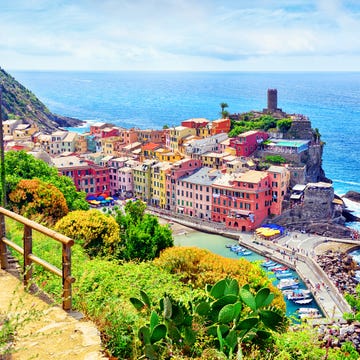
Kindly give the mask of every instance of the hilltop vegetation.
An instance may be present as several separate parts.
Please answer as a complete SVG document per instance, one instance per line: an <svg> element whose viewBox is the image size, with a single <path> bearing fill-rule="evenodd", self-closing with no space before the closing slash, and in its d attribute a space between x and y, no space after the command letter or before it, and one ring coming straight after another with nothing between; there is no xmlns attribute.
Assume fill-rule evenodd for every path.
<svg viewBox="0 0 360 360"><path fill-rule="evenodd" d="M29 90L21 84L13 77L1 68L0 69L0 83L2 86L2 110L3 120L10 119L21 119L28 123L37 124L39 130L45 133L49 133L56 130L60 127L68 127L82 125L83 121L51 113L49 109Z"/></svg>
<svg viewBox="0 0 360 360"><path fill-rule="evenodd" d="M250 130L260 130L267 131L271 129L276 129L281 132L285 132L290 129L292 122L291 118L277 119L272 116L267 114L263 115L256 114L252 112L245 113L236 115L230 115L231 123L231 129L229 133L229 137L234 137L240 134Z"/></svg>

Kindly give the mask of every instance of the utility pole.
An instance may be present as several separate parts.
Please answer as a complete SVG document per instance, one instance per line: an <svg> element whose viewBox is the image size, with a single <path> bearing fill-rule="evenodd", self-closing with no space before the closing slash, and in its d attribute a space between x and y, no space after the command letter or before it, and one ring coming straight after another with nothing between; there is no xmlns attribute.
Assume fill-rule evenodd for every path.
<svg viewBox="0 0 360 360"><path fill-rule="evenodd" d="M2 85L0 82L0 159L1 167L0 171L1 191L2 191L1 198L1 205L2 207L6 207L6 196L5 175L5 166L4 145L4 137L3 128L2 107Z"/></svg>

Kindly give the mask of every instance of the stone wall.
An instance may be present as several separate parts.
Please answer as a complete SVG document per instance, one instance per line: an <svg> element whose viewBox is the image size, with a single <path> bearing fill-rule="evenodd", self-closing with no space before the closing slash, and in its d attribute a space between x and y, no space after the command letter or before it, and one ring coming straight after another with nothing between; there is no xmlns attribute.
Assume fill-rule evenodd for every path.
<svg viewBox="0 0 360 360"><path fill-rule="evenodd" d="M290 139L312 140L313 140L313 133L310 120L306 117L304 116L300 117L300 115L297 119L292 117L292 125L288 132L286 133L284 137Z"/></svg>
<svg viewBox="0 0 360 360"><path fill-rule="evenodd" d="M309 184L306 188L304 192L304 199L302 209L302 213L303 217L313 220L324 219L331 219L333 211L333 207L332 202L334 198L334 190L332 186L327 187L319 186L316 184Z"/></svg>

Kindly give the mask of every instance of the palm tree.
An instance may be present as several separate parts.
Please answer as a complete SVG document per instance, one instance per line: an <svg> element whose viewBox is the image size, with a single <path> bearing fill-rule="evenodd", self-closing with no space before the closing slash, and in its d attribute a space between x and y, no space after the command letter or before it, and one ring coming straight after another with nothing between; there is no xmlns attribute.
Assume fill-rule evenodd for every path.
<svg viewBox="0 0 360 360"><path fill-rule="evenodd" d="M221 104L220 102L221 112L223 113L226 107L227 109L229 107L227 103L226 102L222 102Z"/></svg>
<svg viewBox="0 0 360 360"><path fill-rule="evenodd" d="M221 110L220 114L223 119L227 118L229 116L229 112L224 109L229 107L227 103L223 102L221 103L220 104Z"/></svg>

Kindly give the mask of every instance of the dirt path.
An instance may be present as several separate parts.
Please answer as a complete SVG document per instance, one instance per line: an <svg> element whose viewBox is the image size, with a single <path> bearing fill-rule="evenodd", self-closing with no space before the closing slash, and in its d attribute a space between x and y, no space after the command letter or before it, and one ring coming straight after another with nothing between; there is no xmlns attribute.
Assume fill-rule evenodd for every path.
<svg viewBox="0 0 360 360"><path fill-rule="evenodd" d="M15 275L0 269L0 311L1 319L8 318L16 333L12 350L12 355L11 359L16 360L45 359L64 360L97 360L106 358L102 353L100 337L96 327L91 322L78 320L64 311L58 306L50 305L36 296L25 292L21 283ZM7 359L4 349L0 349L0 359Z"/></svg>

